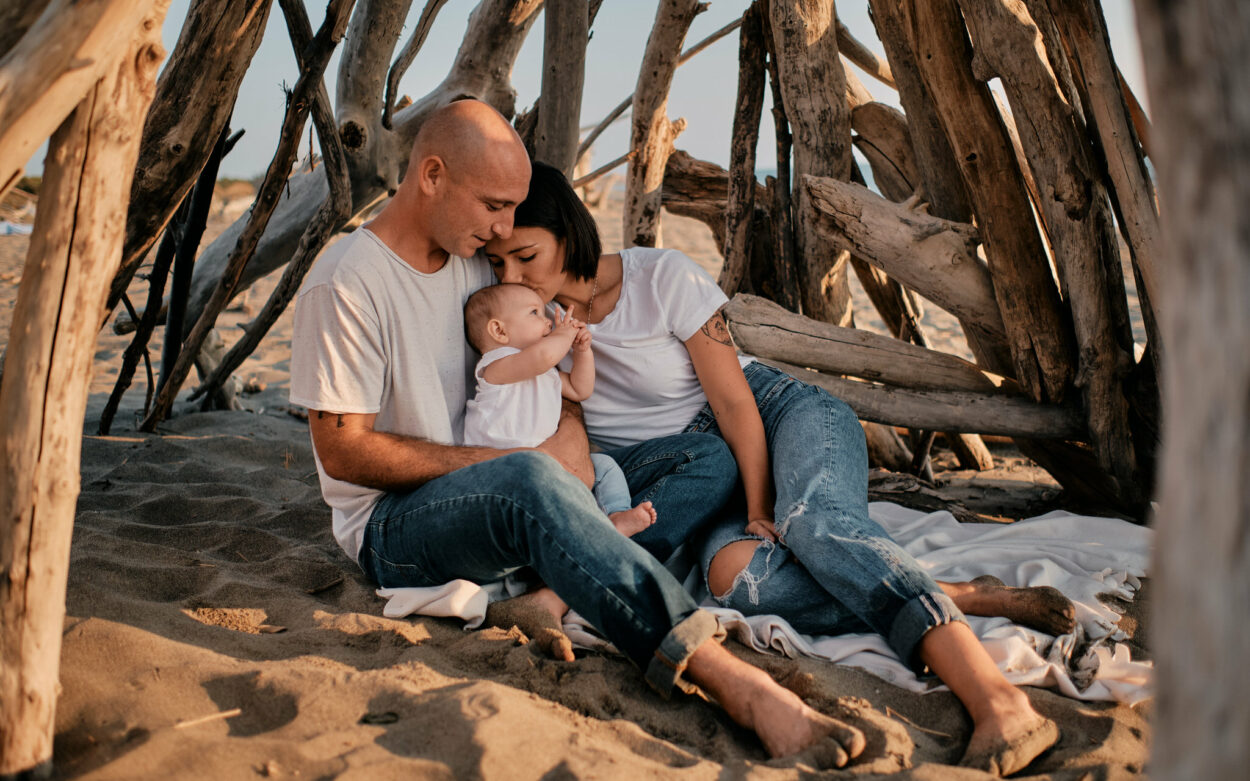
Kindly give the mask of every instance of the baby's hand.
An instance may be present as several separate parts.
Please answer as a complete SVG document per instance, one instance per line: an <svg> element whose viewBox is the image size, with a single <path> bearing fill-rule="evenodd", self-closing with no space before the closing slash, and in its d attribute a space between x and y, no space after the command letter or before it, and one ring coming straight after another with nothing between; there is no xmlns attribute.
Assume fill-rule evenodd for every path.
<svg viewBox="0 0 1250 781"><path fill-rule="evenodd" d="M584 329L584 324L572 316L571 311L557 310L557 314L553 325L552 334L566 338L572 342L576 337L579 329Z"/></svg>
<svg viewBox="0 0 1250 781"><path fill-rule="evenodd" d="M744 532L776 542L778 539L773 519L756 519L749 521Z"/></svg>
<svg viewBox="0 0 1250 781"><path fill-rule="evenodd" d="M583 326L577 332L573 341L572 348L574 352L579 352L591 350L592 337L587 327Z"/></svg>

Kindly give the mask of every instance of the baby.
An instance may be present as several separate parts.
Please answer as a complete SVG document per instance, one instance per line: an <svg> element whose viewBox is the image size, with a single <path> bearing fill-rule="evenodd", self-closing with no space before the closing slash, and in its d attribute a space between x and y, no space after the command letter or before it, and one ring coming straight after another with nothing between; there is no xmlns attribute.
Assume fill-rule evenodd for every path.
<svg viewBox="0 0 1250 781"><path fill-rule="evenodd" d="M468 299L465 308L465 326L470 343L482 356L475 369L476 397L467 403L464 430L465 445L501 448L535 447L556 432L561 409L561 397L580 402L590 396L594 386L595 372L590 333L571 313L560 312L555 324L546 315L540 295L520 284L499 284L480 289ZM595 474L594 496L619 532L630 537L655 523L656 513L649 500L631 508L631 495L624 475L609 455L591 453ZM572 348L572 365L569 373L558 371L555 366Z"/></svg>

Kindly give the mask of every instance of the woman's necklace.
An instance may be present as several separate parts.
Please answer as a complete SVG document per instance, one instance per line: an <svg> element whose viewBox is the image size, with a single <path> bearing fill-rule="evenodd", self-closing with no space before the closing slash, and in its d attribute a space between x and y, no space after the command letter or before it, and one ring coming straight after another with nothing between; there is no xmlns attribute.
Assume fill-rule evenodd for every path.
<svg viewBox="0 0 1250 781"><path fill-rule="evenodd" d="M593 279L592 289L587 306L586 323L590 325L595 298L597 292L597 288L598 268Z"/></svg>

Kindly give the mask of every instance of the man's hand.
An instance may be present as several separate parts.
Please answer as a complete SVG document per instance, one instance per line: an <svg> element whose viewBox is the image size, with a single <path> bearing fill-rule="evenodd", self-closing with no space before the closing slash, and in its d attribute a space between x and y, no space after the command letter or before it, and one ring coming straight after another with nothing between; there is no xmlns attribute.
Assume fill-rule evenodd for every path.
<svg viewBox="0 0 1250 781"><path fill-rule="evenodd" d="M537 449L555 458L566 470L579 479L589 488L594 485L594 470L589 453L589 446L582 418L580 405L565 399L563 403L560 420L556 433L539 445Z"/></svg>

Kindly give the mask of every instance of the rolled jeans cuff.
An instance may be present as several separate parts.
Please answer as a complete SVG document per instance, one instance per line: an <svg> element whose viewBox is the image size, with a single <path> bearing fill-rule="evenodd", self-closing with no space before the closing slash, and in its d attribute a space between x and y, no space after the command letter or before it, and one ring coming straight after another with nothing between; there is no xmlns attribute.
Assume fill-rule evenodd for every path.
<svg viewBox="0 0 1250 781"><path fill-rule="evenodd" d="M903 605L892 623L887 641L903 662L918 675L924 673L925 665L918 656L918 646L925 633L934 627L954 622L967 623L966 618L950 597L942 591L920 594Z"/></svg>
<svg viewBox="0 0 1250 781"><path fill-rule="evenodd" d="M691 656L707 640L723 641L726 634L715 617L708 611L698 609L675 625L664 638L655 652L645 672L646 682L667 699L675 687L686 693L695 693L699 688L684 678L683 674Z"/></svg>

